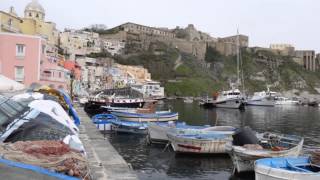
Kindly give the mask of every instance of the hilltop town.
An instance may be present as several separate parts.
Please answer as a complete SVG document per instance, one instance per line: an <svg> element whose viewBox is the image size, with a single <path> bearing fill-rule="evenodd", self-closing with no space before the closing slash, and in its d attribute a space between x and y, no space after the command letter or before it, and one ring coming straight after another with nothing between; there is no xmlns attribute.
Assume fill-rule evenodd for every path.
<svg viewBox="0 0 320 180"><path fill-rule="evenodd" d="M235 57L240 46L242 61L242 76L244 76L244 85L249 92L264 89L268 85L277 90L297 94L306 92L316 94L320 92L319 76L320 62L320 55L313 50L298 50L291 44L270 44L270 47L258 47L249 44L249 36L237 34L226 37L214 37L197 29L193 24L172 29L159 27L151 27L128 22L112 28L101 25L95 25L81 29L67 29L59 31L54 22L47 22L45 10L37 1L33 0L25 8L23 16L19 15L12 6L9 10L0 11L0 73L5 76L23 84L29 86L34 83L46 84L58 88L70 89L72 87L75 94L82 95L98 90L112 88L147 86L152 84L157 86L159 96L166 94L170 96L199 96L205 93L209 93L228 86L236 77L236 65Z"/></svg>

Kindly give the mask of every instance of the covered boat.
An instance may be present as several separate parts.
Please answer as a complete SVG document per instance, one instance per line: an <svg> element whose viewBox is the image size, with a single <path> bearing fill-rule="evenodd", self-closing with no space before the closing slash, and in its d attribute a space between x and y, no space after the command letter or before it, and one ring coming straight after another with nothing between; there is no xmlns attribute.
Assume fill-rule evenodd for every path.
<svg viewBox="0 0 320 180"><path fill-rule="evenodd" d="M267 133L255 133L249 128L247 127L235 133L233 137L233 142L228 144L226 148L233 162L234 166L234 172L254 171L254 161L262 158L275 157L298 156L301 152L304 140L302 137L292 135L288 135L273 133L265 132Z"/></svg>
<svg viewBox="0 0 320 180"><path fill-rule="evenodd" d="M255 163L255 179L258 180L320 180L320 166L312 163L310 157L282 157L280 158L268 158L257 160Z"/></svg>
<svg viewBox="0 0 320 180"><path fill-rule="evenodd" d="M167 122L149 122L148 125L148 135L147 139L149 143L166 143L168 142L168 138L167 135L168 131L175 128L180 129L202 129L210 127L210 126L207 125L203 126L196 126L188 125L184 122L176 122L171 121Z"/></svg>
<svg viewBox="0 0 320 180"><path fill-rule="evenodd" d="M225 144L232 141L232 135L235 131L235 128L230 126L214 126L216 127L211 127L199 130L191 129L175 129L168 132L167 135L172 147L175 152L188 153L206 154L211 153L209 154L216 153L226 153Z"/></svg>
<svg viewBox="0 0 320 180"><path fill-rule="evenodd" d="M111 131L112 129L111 130L111 125L113 121L117 120L117 117L111 114L98 114L92 117L92 121L100 131Z"/></svg>
<svg viewBox="0 0 320 180"><path fill-rule="evenodd" d="M123 120L141 122L148 122L167 121L173 121L178 119L178 113L174 112L170 112L164 111L166 112L145 113L140 113L122 112L114 111L110 113L116 116L120 119Z"/></svg>

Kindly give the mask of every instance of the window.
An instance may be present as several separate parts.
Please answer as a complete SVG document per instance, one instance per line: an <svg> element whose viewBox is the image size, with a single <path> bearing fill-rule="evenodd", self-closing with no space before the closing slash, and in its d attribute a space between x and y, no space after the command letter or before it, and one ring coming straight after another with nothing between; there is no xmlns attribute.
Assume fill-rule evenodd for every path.
<svg viewBox="0 0 320 180"><path fill-rule="evenodd" d="M46 45L42 45L42 54L45 54L46 49Z"/></svg>
<svg viewBox="0 0 320 180"><path fill-rule="evenodd" d="M62 76L60 71L59 74L59 78L63 77Z"/></svg>
<svg viewBox="0 0 320 180"><path fill-rule="evenodd" d="M9 19L8 21L8 25L11 26L12 24L12 19Z"/></svg>
<svg viewBox="0 0 320 180"><path fill-rule="evenodd" d="M39 14L37 12L36 17L39 18Z"/></svg>
<svg viewBox="0 0 320 180"><path fill-rule="evenodd" d="M16 66L15 69L15 80L19 82L22 82L24 79L24 67L22 66Z"/></svg>
<svg viewBox="0 0 320 180"><path fill-rule="evenodd" d="M22 57L25 56L25 45L23 44L17 44L16 47L16 56Z"/></svg>
<svg viewBox="0 0 320 180"><path fill-rule="evenodd" d="M29 13L29 17L32 17L32 15L33 14Z"/></svg>

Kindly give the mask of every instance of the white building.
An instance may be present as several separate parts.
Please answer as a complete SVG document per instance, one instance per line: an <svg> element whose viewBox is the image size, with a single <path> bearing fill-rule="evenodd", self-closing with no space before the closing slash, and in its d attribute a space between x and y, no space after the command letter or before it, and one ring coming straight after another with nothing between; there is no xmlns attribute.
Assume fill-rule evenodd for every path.
<svg viewBox="0 0 320 180"><path fill-rule="evenodd" d="M154 81L149 80L141 84L132 84L131 87L136 90L142 93L145 99L146 98L152 98L161 99L165 97L164 94L164 87L161 87L160 82Z"/></svg>
<svg viewBox="0 0 320 180"><path fill-rule="evenodd" d="M125 42L124 42L117 40L111 39L107 39L109 40L103 40L103 46L104 50L108 51L111 55L120 54L121 54L121 53L125 46Z"/></svg>
<svg viewBox="0 0 320 180"><path fill-rule="evenodd" d="M64 50L66 54L70 54L73 60L76 55L84 55L92 53L97 53L101 52L101 44L98 33L84 31L70 30L68 29L66 30L60 34L60 40L61 46Z"/></svg>

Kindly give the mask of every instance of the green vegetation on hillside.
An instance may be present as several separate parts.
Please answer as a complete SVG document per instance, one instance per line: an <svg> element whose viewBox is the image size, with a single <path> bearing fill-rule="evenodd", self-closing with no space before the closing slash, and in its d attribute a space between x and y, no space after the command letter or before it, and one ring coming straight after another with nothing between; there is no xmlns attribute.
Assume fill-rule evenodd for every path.
<svg viewBox="0 0 320 180"><path fill-rule="evenodd" d="M177 49L160 42L152 42L148 50L141 50L125 57L120 56L115 58L117 63L129 65L140 65L148 69L151 74L153 79L160 81L165 88L165 91L168 96L198 96L209 93L209 95L216 91L230 88L229 85L230 82L236 82L237 76L237 64L235 56L223 56L213 48L208 46L205 61L197 60L193 55L181 53ZM273 90L282 91L294 89L311 91L315 92L314 88L319 86L320 74L304 70L301 66L295 63L291 58L278 55L268 51L253 51L242 48L241 53L242 66L240 76L244 78L244 85L247 92L251 92L265 90L268 85L272 85ZM262 58L260 56L283 61L282 66L272 61L256 61L257 58ZM174 70L175 62L180 55L183 63Z"/></svg>

